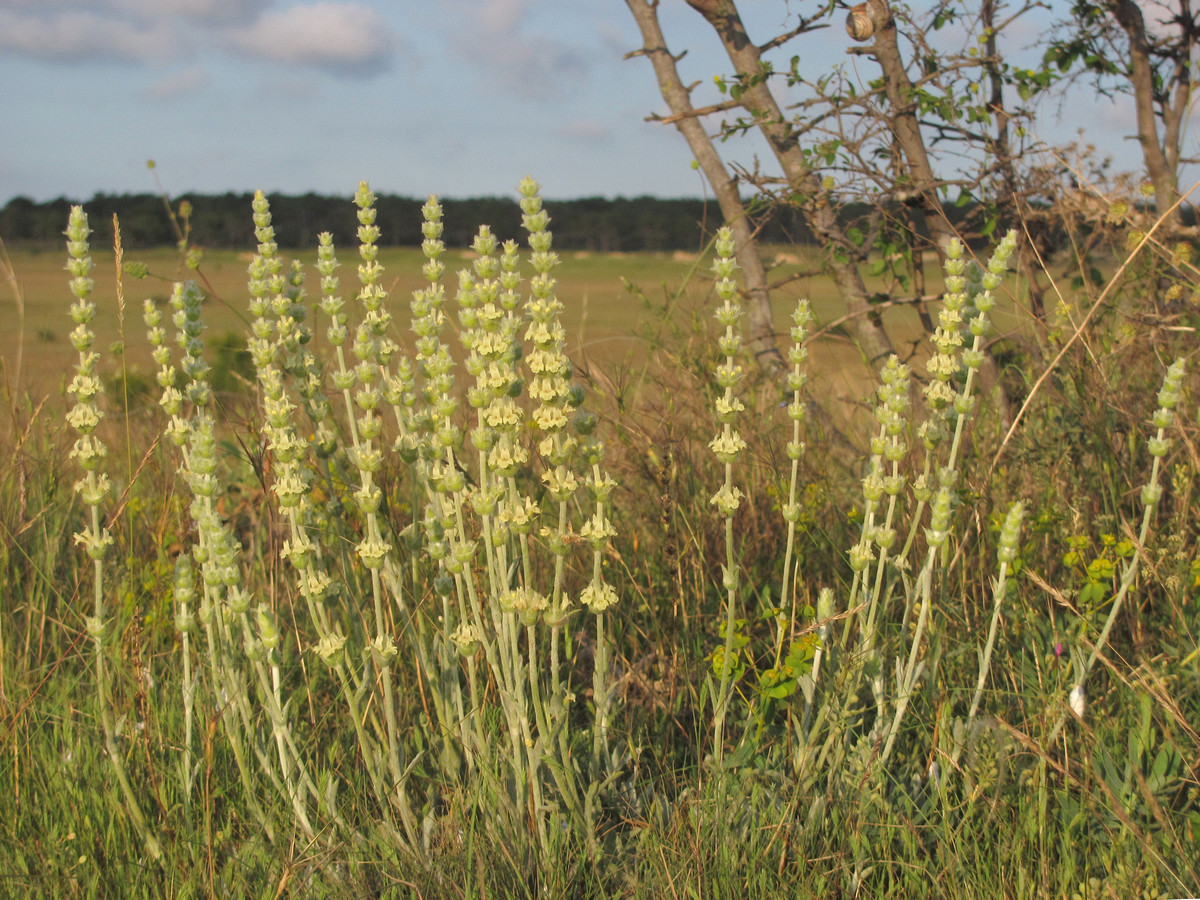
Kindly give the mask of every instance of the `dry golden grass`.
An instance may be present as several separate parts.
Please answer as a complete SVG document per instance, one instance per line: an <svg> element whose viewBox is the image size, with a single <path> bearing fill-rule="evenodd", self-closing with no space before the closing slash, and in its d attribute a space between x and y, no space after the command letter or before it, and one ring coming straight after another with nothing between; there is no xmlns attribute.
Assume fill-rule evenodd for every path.
<svg viewBox="0 0 1200 900"><path fill-rule="evenodd" d="M571 358L593 370L611 371L640 364L646 350L645 334L663 329L662 316L625 285L635 285L655 309L669 308L677 326L686 329L709 321L712 302L707 260L688 253L601 254L565 252L557 273ZM38 402L45 397L52 407L60 403L77 357L68 337L72 325L67 314L70 298L62 252L39 249L9 248L14 280L0 293L0 354L9 388ZM831 280L819 275L786 280L796 272L815 268L812 250L765 248L766 259L775 263L770 278L786 282L772 294L781 348L786 346L790 316L799 297L809 298L823 333L812 343L813 388L817 395L852 405L863 399L877 381L843 328L836 324L845 314ZM123 343L112 250L94 249L97 316L94 324L105 377L115 377L122 361L115 349L124 345L127 370L149 376L153 368L141 318L142 299L153 297L165 304L174 278L196 277L182 268L178 252L172 248L127 252L126 261L146 263L151 276L140 280L123 278L126 304ZM250 251L209 250L203 258L200 281L210 294L205 310L208 340L246 333L246 269L251 257ZM401 341L406 336L409 293L423 284L419 249L391 248L381 251ZM920 325L912 306L895 305L883 312L898 353L919 362L925 356ZM342 293L350 297L357 288L355 248L340 250ZM447 288L452 294L456 269L469 264L472 253L452 248L447 255ZM314 250L296 254L305 268L310 299L319 295ZM998 319L1001 330L1018 326L1011 305ZM316 341L323 344L325 323L319 322ZM887 286L877 281L868 288L881 291Z"/></svg>

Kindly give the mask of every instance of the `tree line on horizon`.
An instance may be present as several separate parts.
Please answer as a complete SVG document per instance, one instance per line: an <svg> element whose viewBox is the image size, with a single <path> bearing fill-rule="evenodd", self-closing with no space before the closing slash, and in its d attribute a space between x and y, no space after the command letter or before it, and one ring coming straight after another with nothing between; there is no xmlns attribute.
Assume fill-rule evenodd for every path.
<svg viewBox="0 0 1200 900"><path fill-rule="evenodd" d="M579 252L698 251L723 222L716 202L699 198L636 197L590 197L546 202L553 222L555 248ZM95 230L93 240L99 246L112 240L112 215L119 217L124 246L133 249L176 244L178 238L163 196L151 193L131 194L97 193L83 205ZM320 231L331 231L336 244L347 246L357 243L355 208L348 198L306 193L301 195L269 194L279 246L291 249L315 247ZM229 192L222 194L184 194L168 204L176 217L183 203L189 204L189 244L209 247L246 248L255 245L251 208L252 194ZM521 235L521 210L516 200L499 196L457 199L443 199L446 244L452 247L469 247L480 225L488 222L501 240ZM20 195L0 209L0 239L10 246L33 245L59 246L71 206L79 201L61 197L41 203ZM382 246L420 246L423 199L379 194L377 207ZM797 209L785 206L760 204L747 209L761 244L812 244L815 238ZM855 205L843 211L849 219L858 214Z"/></svg>
<svg viewBox="0 0 1200 900"><path fill-rule="evenodd" d="M557 249L603 252L696 250L721 223L719 209L702 199L666 199L644 196L629 198L588 197L549 203ZM355 207L349 198L308 193L297 195L269 193L279 245L290 249L316 247L319 232L330 231L337 245L357 244ZM111 217L119 216L124 245L133 248L176 244L178 238L161 196L154 194L97 194L83 204L96 230L94 241L111 240ZM190 203L190 244L210 247L245 248L255 245L250 192L219 194L184 194L170 204L177 215L182 202ZM521 236L521 210L516 200L497 196L442 200L447 246L469 246L482 223L489 223L500 239ZM10 245L50 243L58 246L73 201L63 197L40 203L17 196L0 209L0 238ZM381 246L420 246L423 199L380 194L376 205ZM791 242L797 223L785 216L763 223L777 242Z"/></svg>

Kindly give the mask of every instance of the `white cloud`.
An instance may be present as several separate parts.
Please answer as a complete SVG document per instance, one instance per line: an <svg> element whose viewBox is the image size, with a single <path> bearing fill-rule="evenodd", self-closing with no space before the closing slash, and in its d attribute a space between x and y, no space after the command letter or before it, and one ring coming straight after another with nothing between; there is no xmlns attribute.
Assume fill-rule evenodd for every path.
<svg viewBox="0 0 1200 900"><path fill-rule="evenodd" d="M530 6L529 0L451 0L445 4L447 8L445 41L453 53L482 74L488 85L499 85L507 92L536 97L546 97L560 94L568 82L576 80L587 68L581 51L564 41L560 33L532 34L524 30Z"/></svg>
<svg viewBox="0 0 1200 900"><path fill-rule="evenodd" d="M51 10L49 14L0 9L0 49L34 57L65 61L83 61L91 59L140 60L163 60L181 52L183 46L176 31L161 22L133 21L121 16L68 9Z"/></svg>
<svg viewBox="0 0 1200 900"><path fill-rule="evenodd" d="M390 28L380 14L370 7L357 2L335 2L331 0L279 9L268 9L249 26L226 32L225 40L228 45L257 57L283 63L364 72L376 71L386 66L394 50L395 38Z"/></svg>
<svg viewBox="0 0 1200 900"><path fill-rule="evenodd" d="M477 24L487 31L505 33L515 31L528 14L529 0L485 0L485 2L475 5L482 8L477 17Z"/></svg>
<svg viewBox="0 0 1200 900"><path fill-rule="evenodd" d="M137 19L151 19L181 17L205 21L240 21L256 17L275 0L0 0L0 9L7 7L26 9L46 13L56 10L77 10L102 15L115 13Z"/></svg>
<svg viewBox="0 0 1200 900"><path fill-rule="evenodd" d="M160 62L218 47L272 62L366 74L385 68L394 53L395 36L383 17L371 6L355 0L327 0L275 8L272 0L0 0L0 50L56 61L116 60L134 62Z"/></svg>
<svg viewBox="0 0 1200 900"><path fill-rule="evenodd" d="M199 23L237 24L251 22L272 5L273 0L106 0L124 11L147 18L180 18Z"/></svg>
<svg viewBox="0 0 1200 900"><path fill-rule="evenodd" d="M54 9L74 8L94 10L98 7L107 7L112 4L106 0L96 0L92 3L88 3L84 0L0 0L0 9L8 8L47 11Z"/></svg>

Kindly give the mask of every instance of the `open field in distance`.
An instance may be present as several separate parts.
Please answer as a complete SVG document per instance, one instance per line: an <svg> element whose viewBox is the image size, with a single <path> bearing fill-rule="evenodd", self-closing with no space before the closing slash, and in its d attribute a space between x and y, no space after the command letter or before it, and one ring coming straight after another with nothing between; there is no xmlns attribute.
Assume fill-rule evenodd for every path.
<svg viewBox="0 0 1200 900"><path fill-rule="evenodd" d="M558 269L558 294L564 304L569 356L578 364L608 372L639 362L647 352L648 336L659 335L670 352L671 334L710 322L713 305L709 260L687 253L603 254L567 251ZM45 397L52 407L60 402L77 356L68 339L71 327L64 252L10 247L11 277L0 288L0 353L8 386L39 401ZM118 307L116 275L112 249L94 248L97 316L94 326L106 376L114 378L121 357L113 351L123 345L130 372L151 375L153 368L142 320L142 301L151 296L165 306L174 279L188 276L174 247L126 253L126 261L146 263L151 274L143 280L124 277L124 336ZM208 250L203 258L201 283L211 292L205 311L210 343L227 335L245 336L247 326L246 272L251 251ZM814 340L812 371L816 389L852 402L862 399L876 381L859 354L836 327ZM796 299L808 297L821 327L834 322L845 313L831 279L808 276L789 281L773 292L776 327L784 348ZM380 252L397 322L397 340L406 340L410 292L423 285L420 250L388 247ZM893 307L883 312L900 354L920 360L925 352L916 315L911 307ZM783 282L802 270L814 270L813 251L790 247L766 247L773 280ZM352 298L357 288L355 247L339 250L342 295ZM445 257L448 268L445 282L452 310L457 271L470 263L471 252L451 248ZM1002 331L1020 327L1027 319L1009 297L995 318ZM310 300L320 297L313 250L295 255L305 267ZM324 341L324 324L318 319L317 347ZM931 289L940 289L940 280L931 279ZM669 326L661 311L671 309Z"/></svg>

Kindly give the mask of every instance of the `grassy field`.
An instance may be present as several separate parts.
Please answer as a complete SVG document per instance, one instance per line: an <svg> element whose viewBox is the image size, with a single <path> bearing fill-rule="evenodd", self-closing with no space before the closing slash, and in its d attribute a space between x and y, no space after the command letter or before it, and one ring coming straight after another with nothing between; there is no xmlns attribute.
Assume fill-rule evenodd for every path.
<svg viewBox="0 0 1200 900"><path fill-rule="evenodd" d="M612 370L643 362L647 336L666 333L663 311L670 308L673 327L688 327L692 321L706 327L709 316L706 265L696 254L607 254L571 253L556 272L570 358L585 367ZM72 325L65 314L66 275L60 253L8 247L11 269L0 286L0 320L7 324L0 336L0 353L11 388L36 399L60 400L76 359L67 337ZM104 372L111 379L121 364L121 355L111 351L124 346L124 365L136 374L154 372L141 321L141 303L146 296L165 302L174 279L188 276L174 247L128 252L125 261L145 263L150 273L145 279L124 278L126 313L123 342L112 249L96 248L93 254L96 268L97 346L105 350ZM208 295L205 311L209 339L244 335L248 324L246 272L252 253L229 250L208 250L203 258L201 284ZM831 281L820 276L789 280L801 268L814 268L810 255L793 248L765 248L766 257L783 260L771 271L772 279L789 282L772 296L779 336L785 337L797 298L809 299L819 322L833 322L845 314ZM870 390L874 375L842 336L844 328L815 343L814 378L833 376L838 383L826 387L846 400L859 400ZM398 320L406 323L411 292L421 284L421 255L418 249L387 248L379 255ZM883 315L899 346L919 350L919 323L910 308L892 308ZM314 269L315 250L294 256L305 266L310 294L319 292ZM472 254L452 248L446 259L452 270L467 262ZM1009 311L999 318L1004 326L1017 327L1023 316ZM342 279L352 282L354 258L346 251ZM404 327L396 328L396 339L406 340ZM314 340L325 340L321 327Z"/></svg>
<svg viewBox="0 0 1200 900"><path fill-rule="evenodd" d="M444 327L428 306L409 332L409 294L423 287L417 251L380 251L395 324L372 332L353 271L341 270L350 334L299 343L285 303L250 312L246 254L210 251L201 267L210 292L177 294L185 329L204 321L206 346L180 351L168 308L164 348L184 392L159 411L154 383L139 382L149 401L127 416L111 392L92 398L86 377L153 372L140 299L169 297L179 258L172 250L128 254L158 277L125 283L126 323L121 336L111 250L95 247L94 293L81 290L75 341L100 353L93 364L72 346L65 254L14 250L0 346L10 390L0 442L0 897L734 897L1158 898L1200 896L1200 440L1193 320L1137 329L1138 283L1099 305L1085 332L1028 328L1002 252L993 277L945 282L943 347L918 343L912 310L887 310L895 345L914 362L870 371L840 330L794 345L840 316L837 298L821 280L797 281L777 292L776 320L790 380L755 369L713 314L735 321L736 292L704 258L567 255L554 292L526 279L511 320L485 299L460 327L453 269L486 264L450 248ZM974 365L990 339L958 326L992 304L1000 332L1018 331L1040 351L1000 362L1008 407L981 391ZM245 386L211 400L224 335L259 334ZM801 399L803 387L856 446L834 439ZM419 367L388 356L383 334L395 334ZM593 389L582 398L567 383L568 357ZM319 295L315 252L303 255L311 299Z"/></svg>

